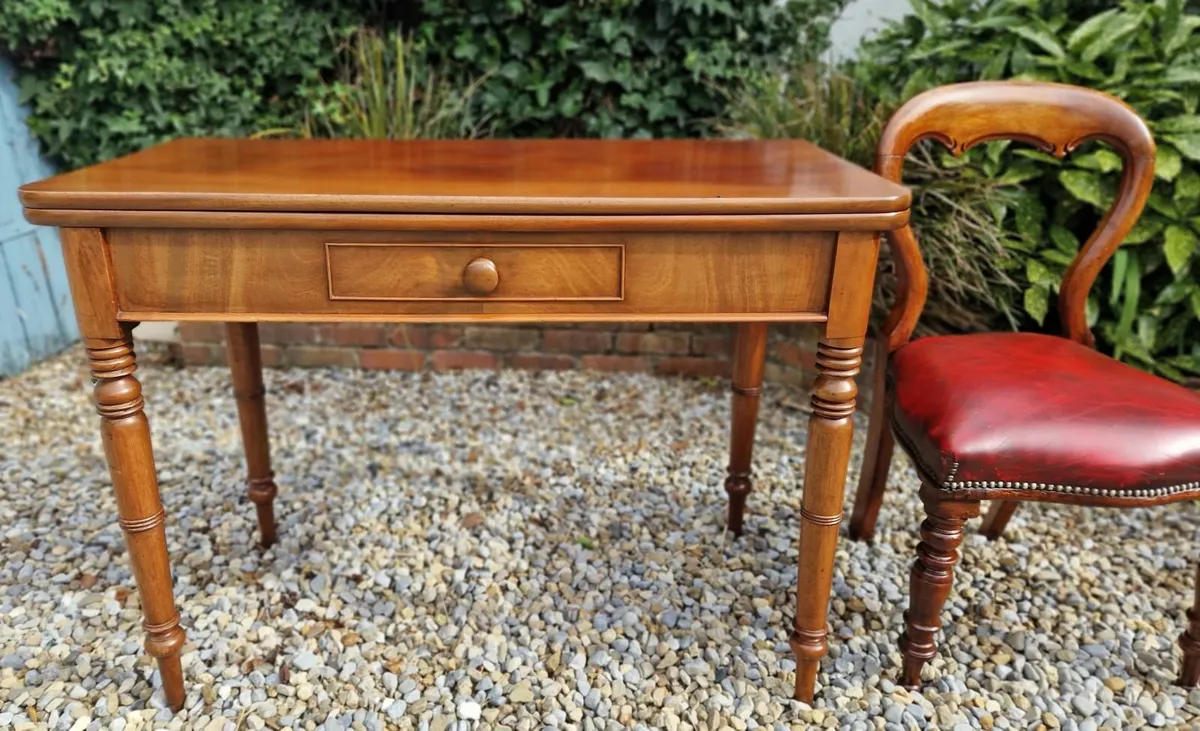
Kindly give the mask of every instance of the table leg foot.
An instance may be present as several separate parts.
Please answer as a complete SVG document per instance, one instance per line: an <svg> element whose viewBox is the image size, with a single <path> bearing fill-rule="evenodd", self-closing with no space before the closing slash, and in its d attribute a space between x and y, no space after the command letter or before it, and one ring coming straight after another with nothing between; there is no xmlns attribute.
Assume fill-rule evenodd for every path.
<svg viewBox="0 0 1200 731"><path fill-rule="evenodd" d="M164 525L165 515L160 499L149 430L140 383L133 375L136 365L129 327L125 325L123 337L118 339L85 338L94 383L94 399L101 418L101 434L115 492L121 528L124 532L144 614L146 652L158 660L167 702L174 711L182 708L185 698L180 652L185 640L174 601Z"/></svg>
<svg viewBox="0 0 1200 731"><path fill-rule="evenodd" d="M263 382L260 344L257 323L227 323L227 350L247 464L247 496L256 506L261 545L266 549L276 542L276 528L273 504L277 491L270 462L268 429L265 406L265 388Z"/></svg>
<svg viewBox="0 0 1200 731"><path fill-rule="evenodd" d="M730 446L730 459L724 484L728 495L727 530L740 536L743 530L744 511L747 498L752 489L752 455L766 352L767 325L763 323L740 323L736 328L732 385L733 395Z"/></svg>
<svg viewBox="0 0 1200 731"><path fill-rule="evenodd" d="M802 504L796 615L791 640L797 663L795 698L811 703L819 663L827 650L826 629L834 560L853 430L852 418L857 390L854 378L861 365L862 347L837 347L823 341L818 344L816 363L818 372L812 397L813 413L809 422L807 451Z"/></svg>

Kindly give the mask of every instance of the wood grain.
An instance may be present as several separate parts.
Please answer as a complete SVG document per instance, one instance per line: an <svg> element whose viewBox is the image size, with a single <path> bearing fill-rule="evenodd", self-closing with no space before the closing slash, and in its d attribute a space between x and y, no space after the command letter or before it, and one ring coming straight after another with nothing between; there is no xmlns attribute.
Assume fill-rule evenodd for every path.
<svg viewBox="0 0 1200 731"><path fill-rule="evenodd" d="M255 504L260 532L260 546L269 547L276 541L274 502L277 491L271 464L260 346L257 323L227 323L227 351L247 467L247 498Z"/></svg>
<svg viewBox="0 0 1200 731"><path fill-rule="evenodd" d="M825 317L835 243L833 234L770 234L570 235L458 234L451 232L387 233L364 231L256 231L114 229L108 232L123 319L188 319L192 316L216 316L226 320L282 318L314 320L324 317L362 316L386 321L426 321L448 317L490 317L492 321L539 321L551 316L614 321L628 320L633 316L675 317L682 314L713 321L762 315L801 320L807 315ZM584 302L569 299L534 302L491 301L487 298L426 302L330 300L325 248L328 241L436 244L440 242L559 247L564 244L624 248L625 284L622 301ZM535 254L521 254L533 263Z"/></svg>
<svg viewBox="0 0 1200 731"><path fill-rule="evenodd" d="M389 213L630 214L850 214L899 212L909 208L910 192L802 140L522 140L438 141L181 139L128 156L20 187L20 199L27 208L195 211L268 211Z"/></svg>
<svg viewBox="0 0 1200 731"><path fill-rule="evenodd" d="M354 243L332 242L326 244L330 300L421 301L453 301L472 300L498 302L541 301L621 301L624 290L624 245L531 245L468 243ZM479 269L474 278L487 277L486 284L481 278L472 292L472 264Z"/></svg>

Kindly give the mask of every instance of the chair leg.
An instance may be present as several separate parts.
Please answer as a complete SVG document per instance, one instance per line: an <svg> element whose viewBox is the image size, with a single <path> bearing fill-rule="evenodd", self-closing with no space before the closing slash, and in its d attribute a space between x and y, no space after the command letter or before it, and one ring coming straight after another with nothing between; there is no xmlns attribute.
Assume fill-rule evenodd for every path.
<svg viewBox="0 0 1200 731"><path fill-rule="evenodd" d="M849 536L856 540L869 540L873 537L887 482L894 445L894 437L890 425L889 412L890 396L887 392L886 373L888 353L886 338L877 337L875 341L874 370L872 377L872 400L860 477L849 525Z"/></svg>
<svg viewBox="0 0 1200 731"><path fill-rule="evenodd" d="M1002 536L1009 521L1015 512L1019 503L1015 501L998 501L993 502L984 518L980 531L990 540L997 540Z"/></svg>
<svg viewBox="0 0 1200 731"><path fill-rule="evenodd" d="M1200 566L1198 566L1195 584L1195 594L1192 608L1187 611L1188 623L1187 630L1179 637L1179 643L1183 651L1183 659L1178 684L1185 687L1195 687L1200 681Z"/></svg>
<svg viewBox="0 0 1200 731"><path fill-rule="evenodd" d="M766 323L740 323L736 328L732 386L733 393L729 466L724 484L729 497L727 517L727 529L737 535L742 534L745 503L752 488L751 469L755 429L766 353L767 327Z"/></svg>
<svg viewBox="0 0 1200 731"><path fill-rule="evenodd" d="M266 417L259 336L256 323L227 323L227 350L247 465L247 496L255 504L260 532L260 543L264 548L269 547L277 540L273 501L277 493L270 462L268 430Z"/></svg>
<svg viewBox="0 0 1200 731"><path fill-rule="evenodd" d="M965 502L945 500L934 486L923 484L920 493L927 516L920 529L921 540L917 548L918 557L912 568L910 576L910 605L904 616L906 627L900 639L900 646L903 656L902 684L909 689L919 688L921 668L937 654L936 635L941 625L940 616L953 582L953 567L958 558L957 550L964 537L964 524L968 520L979 515L980 510L978 501Z"/></svg>

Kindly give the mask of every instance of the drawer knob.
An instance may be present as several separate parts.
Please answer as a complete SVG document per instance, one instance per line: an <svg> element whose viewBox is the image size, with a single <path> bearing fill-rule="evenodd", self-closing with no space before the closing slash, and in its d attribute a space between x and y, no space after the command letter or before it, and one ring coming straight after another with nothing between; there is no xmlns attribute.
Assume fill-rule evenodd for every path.
<svg viewBox="0 0 1200 731"><path fill-rule="evenodd" d="M493 261L484 257L478 257L469 262L464 269L462 278L465 289L474 296L485 296L495 291L499 283L499 276L497 268Z"/></svg>

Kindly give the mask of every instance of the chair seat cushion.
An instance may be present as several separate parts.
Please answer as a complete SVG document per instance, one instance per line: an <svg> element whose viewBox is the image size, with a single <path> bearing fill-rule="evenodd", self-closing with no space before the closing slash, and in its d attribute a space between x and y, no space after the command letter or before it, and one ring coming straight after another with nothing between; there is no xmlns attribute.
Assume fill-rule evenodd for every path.
<svg viewBox="0 0 1200 731"><path fill-rule="evenodd" d="M894 396L892 414L894 433L928 481L965 499L1016 498L1120 504L1166 502L1200 494L1200 396L1181 386L1136 369L1065 338L1023 333L995 333L922 338L895 351L888 370Z"/></svg>

